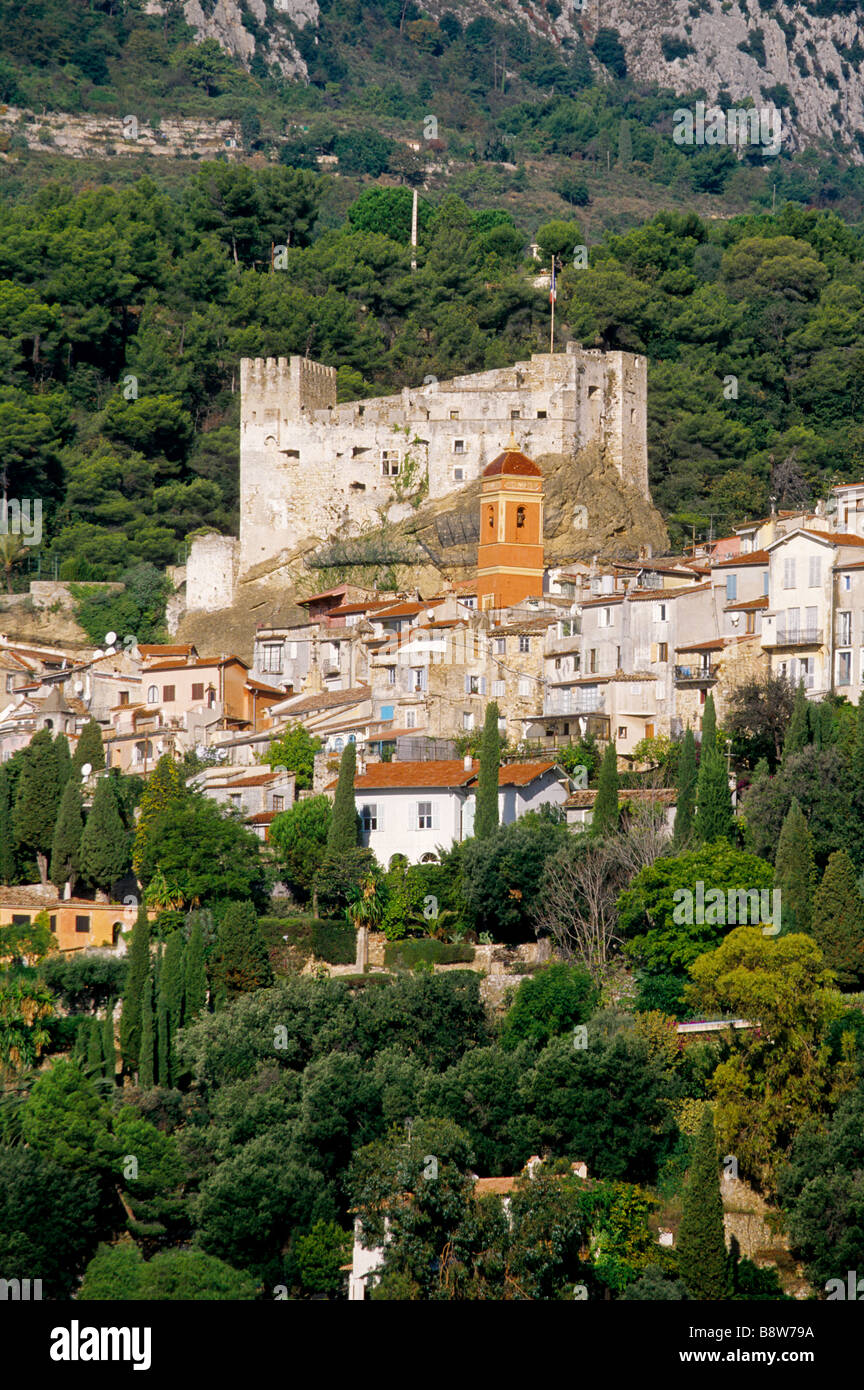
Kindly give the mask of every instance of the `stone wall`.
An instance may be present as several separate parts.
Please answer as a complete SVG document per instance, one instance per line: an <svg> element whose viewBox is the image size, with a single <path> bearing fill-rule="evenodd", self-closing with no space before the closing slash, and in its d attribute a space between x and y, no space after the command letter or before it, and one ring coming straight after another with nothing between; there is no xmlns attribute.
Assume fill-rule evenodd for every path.
<svg viewBox="0 0 864 1390"><path fill-rule="evenodd" d="M214 612L231 606L235 589L237 569L237 542L235 538L212 533L194 539L188 555L186 570L186 608L190 611Z"/></svg>

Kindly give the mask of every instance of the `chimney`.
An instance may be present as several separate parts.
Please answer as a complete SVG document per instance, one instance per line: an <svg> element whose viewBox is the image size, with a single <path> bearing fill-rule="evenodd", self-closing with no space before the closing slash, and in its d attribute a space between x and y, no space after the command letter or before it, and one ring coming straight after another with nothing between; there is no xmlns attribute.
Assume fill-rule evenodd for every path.
<svg viewBox="0 0 864 1390"><path fill-rule="evenodd" d="M463 759L463 768L465 772L471 772L473 769L473 759L471 753L466 753Z"/></svg>

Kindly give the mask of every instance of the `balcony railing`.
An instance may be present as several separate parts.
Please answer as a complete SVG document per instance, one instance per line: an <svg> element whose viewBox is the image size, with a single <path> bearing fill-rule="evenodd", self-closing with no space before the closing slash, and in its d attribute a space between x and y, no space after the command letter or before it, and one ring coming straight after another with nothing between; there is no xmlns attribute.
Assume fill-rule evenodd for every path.
<svg viewBox="0 0 864 1390"><path fill-rule="evenodd" d="M762 644L788 647L811 646L821 646L823 639L822 631L814 628L778 628L773 643L769 640Z"/></svg>
<svg viewBox="0 0 864 1390"><path fill-rule="evenodd" d="M718 667L712 663L701 664L695 663L688 665L676 665L674 669L674 676L676 684L687 684L714 683L718 678Z"/></svg>

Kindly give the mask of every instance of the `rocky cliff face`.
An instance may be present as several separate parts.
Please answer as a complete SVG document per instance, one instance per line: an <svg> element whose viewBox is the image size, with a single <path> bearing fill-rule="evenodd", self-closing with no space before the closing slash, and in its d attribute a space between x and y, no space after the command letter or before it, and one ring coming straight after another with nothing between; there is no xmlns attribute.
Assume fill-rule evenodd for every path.
<svg viewBox="0 0 864 1390"><path fill-rule="evenodd" d="M195 31L199 39L212 38L247 66L256 55L279 70L285 78L306 79L307 67L297 48L292 35L292 28L300 29L317 24L320 12L317 0L277 0L269 7L263 0L212 0L184 0L184 14L186 21Z"/></svg>
<svg viewBox="0 0 864 1390"><path fill-rule="evenodd" d="M600 28L616 30L626 57L628 74L640 81L654 82L683 94L703 87L709 99L726 107L751 96L757 108L773 101L784 111L784 150L838 138L843 145L855 143L855 162L864 162L856 137L864 130L864 18L857 0L805 0L804 4L777 0L640 0L637 6L630 0L545 0L463 0L431 0L429 7L437 16L451 9L465 22L481 14L500 19L510 17L565 49L580 33L591 48ZM606 70L592 57L597 73Z"/></svg>

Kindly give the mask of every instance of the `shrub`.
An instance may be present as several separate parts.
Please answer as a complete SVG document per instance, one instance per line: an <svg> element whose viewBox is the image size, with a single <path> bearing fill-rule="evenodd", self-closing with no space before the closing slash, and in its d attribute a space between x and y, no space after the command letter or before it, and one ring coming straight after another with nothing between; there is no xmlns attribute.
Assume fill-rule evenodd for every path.
<svg viewBox="0 0 864 1390"><path fill-rule="evenodd" d="M474 961L475 952L473 947L459 944L450 944L431 939L410 939L398 942L389 942L385 947L385 964L391 968L413 969L422 964L432 965Z"/></svg>

